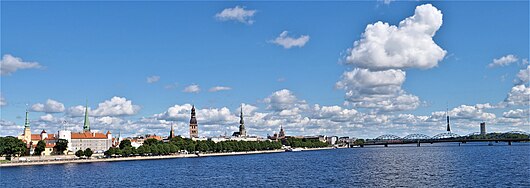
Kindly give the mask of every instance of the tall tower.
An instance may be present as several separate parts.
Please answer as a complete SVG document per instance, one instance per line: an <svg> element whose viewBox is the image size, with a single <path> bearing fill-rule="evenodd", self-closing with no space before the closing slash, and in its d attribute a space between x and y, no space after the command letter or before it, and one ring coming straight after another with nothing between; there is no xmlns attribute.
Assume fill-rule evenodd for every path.
<svg viewBox="0 0 530 188"><path fill-rule="evenodd" d="M285 137L285 133L283 127L284 126L281 126L280 131L278 137L280 138L284 138Z"/></svg>
<svg viewBox="0 0 530 188"><path fill-rule="evenodd" d="M85 112L84 122L83 131L86 132L90 132L90 126L88 112L88 106L86 103Z"/></svg>
<svg viewBox="0 0 530 188"><path fill-rule="evenodd" d="M191 111L191 116L189 128L190 130L190 138L198 138L198 127L197 123L195 109L193 104Z"/></svg>
<svg viewBox="0 0 530 188"><path fill-rule="evenodd" d="M24 132L24 138L28 144L31 142L31 135L30 124L29 119L28 112L26 109L25 115Z"/></svg>
<svg viewBox="0 0 530 188"><path fill-rule="evenodd" d="M447 120L447 131L450 132L451 132L450 125L450 120L448 112L448 108L446 112Z"/></svg>
<svg viewBox="0 0 530 188"><path fill-rule="evenodd" d="M174 137L174 132L173 125L172 123L171 128L169 136L169 140L170 139Z"/></svg>
<svg viewBox="0 0 530 188"><path fill-rule="evenodd" d="M241 137L246 137L246 130L244 125L243 114L243 110L241 105L240 121L239 132Z"/></svg>

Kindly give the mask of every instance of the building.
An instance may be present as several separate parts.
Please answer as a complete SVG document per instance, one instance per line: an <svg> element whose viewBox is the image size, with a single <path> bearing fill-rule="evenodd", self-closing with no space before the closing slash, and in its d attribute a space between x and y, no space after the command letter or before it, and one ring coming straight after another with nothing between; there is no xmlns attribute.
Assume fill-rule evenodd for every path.
<svg viewBox="0 0 530 188"><path fill-rule="evenodd" d="M191 115L189 127L190 134L190 138L198 138L198 126L196 118L196 114L195 109L193 104L191 111Z"/></svg>
<svg viewBox="0 0 530 188"><path fill-rule="evenodd" d="M274 133L273 136L268 136L267 138L271 140L275 140L275 141L283 139L286 137L285 130L284 132L283 126L280 126L280 132L278 133Z"/></svg>
<svg viewBox="0 0 530 188"><path fill-rule="evenodd" d="M331 145L335 145L337 143L338 139L338 137L336 136L331 136L326 138L326 142Z"/></svg>
<svg viewBox="0 0 530 188"><path fill-rule="evenodd" d="M170 133L168 137L168 140L170 140L174 137L175 137L174 131L173 124L171 126Z"/></svg>
<svg viewBox="0 0 530 188"><path fill-rule="evenodd" d="M240 119L239 132L234 132L232 136L237 137L247 137L247 133L245 128L243 116L243 110L241 105Z"/></svg>
<svg viewBox="0 0 530 188"><path fill-rule="evenodd" d="M109 131L105 134L91 131L88 113L88 107L86 107L85 112L84 123L83 128L83 132L71 133L68 136L69 131L65 131L64 134L59 133L59 138L68 140L68 151L75 152L78 150L85 150L89 148L95 153L102 153L114 145L113 140L111 132ZM63 138L60 137L63 136Z"/></svg>
<svg viewBox="0 0 530 188"><path fill-rule="evenodd" d="M480 124L480 134L482 135L486 135L486 124L487 123L483 122L481 123Z"/></svg>

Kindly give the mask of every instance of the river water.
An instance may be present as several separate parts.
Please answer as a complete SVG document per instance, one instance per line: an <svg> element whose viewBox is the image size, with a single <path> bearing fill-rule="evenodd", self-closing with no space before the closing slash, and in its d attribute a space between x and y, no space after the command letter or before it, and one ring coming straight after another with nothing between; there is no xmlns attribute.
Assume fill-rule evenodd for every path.
<svg viewBox="0 0 530 188"><path fill-rule="evenodd" d="M514 143L511 147L504 143L497 143L493 146L488 146L488 143L472 143L459 146L453 142L444 144L425 144L420 147L415 145L340 149L251 155L153 160L75 164L14 167L0 168L0 187L148 187L173 187L177 186L196 187L390 187L530 187L530 143Z"/></svg>

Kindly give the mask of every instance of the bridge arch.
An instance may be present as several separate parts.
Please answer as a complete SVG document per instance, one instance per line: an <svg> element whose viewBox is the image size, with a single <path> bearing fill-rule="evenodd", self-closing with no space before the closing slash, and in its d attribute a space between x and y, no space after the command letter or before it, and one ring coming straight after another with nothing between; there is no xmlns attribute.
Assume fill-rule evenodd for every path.
<svg viewBox="0 0 530 188"><path fill-rule="evenodd" d="M434 139L440 139L455 138L460 137L460 135L453 133L449 133L449 132L447 133L441 133L436 135L431 138Z"/></svg>
<svg viewBox="0 0 530 188"><path fill-rule="evenodd" d="M431 137L427 135L423 134L410 134L402 138L405 140L422 140L431 139Z"/></svg>
<svg viewBox="0 0 530 188"><path fill-rule="evenodd" d="M387 134L379 136L375 139L378 140L397 140L401 139L401 138L395 135Z"/></svg>

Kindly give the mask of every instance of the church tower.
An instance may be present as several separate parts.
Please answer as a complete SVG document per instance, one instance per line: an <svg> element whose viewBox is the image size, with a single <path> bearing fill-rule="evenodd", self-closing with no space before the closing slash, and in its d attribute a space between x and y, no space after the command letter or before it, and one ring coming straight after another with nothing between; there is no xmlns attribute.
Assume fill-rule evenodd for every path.
<svg viewBox="0 0 530 188"><path fill-rule="evenodd" d="M170 139L174 137L175 136L174 133L173 125L172 123L170 133L168 138Z"/></svg>
<svg viewBox="0 0 530 188"><path fill-rule="evenodd" d="M31 133L29 119L28 115L28 111L26 110L25 122L24 127L24 138L28 144L31 142Z"/></svg>
<svg viewBox="0 0 530 188"><path fill-rule="evenodd" d="M284 138L285 137L285 133L282 125L280 128L280 131L278 137L280 138Z"/></svg>
<svg viewBox="0 0 530 188"><path fill-rule="evenodd" d="M191 117L189 126L190 132L190 138L198 138L198 127L196 118L196 114L194 105L193 104L191 111Z"/></svg>
<svg viewBox="0 0 530 188"><path fill-rule="evenodd" d="M85 115L84 120L83 131L86 132L90 132L90 126L88 112L88 105L86 105L85 110Z"/></svg>
<svg viewBox="0 0 530 188"><path fill-rule="evenodd" d="M246 131L244 124L243 115L243 110L241 105L240 121L239 132L239 133L241 137L245 137L247 136Z"/></svg>
<svg viewBox="0 0 530 188"><path fill-rule="evenodd" d="M448 112L448 108L446 113L447 117L447 131L450 132L451 132L450 125L450 118Z"/></svg>

